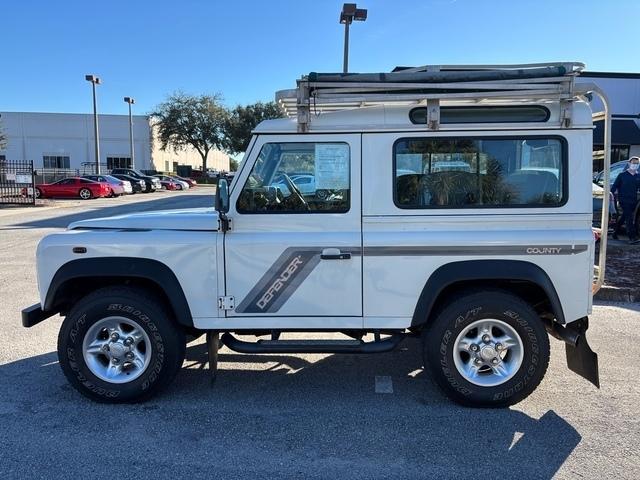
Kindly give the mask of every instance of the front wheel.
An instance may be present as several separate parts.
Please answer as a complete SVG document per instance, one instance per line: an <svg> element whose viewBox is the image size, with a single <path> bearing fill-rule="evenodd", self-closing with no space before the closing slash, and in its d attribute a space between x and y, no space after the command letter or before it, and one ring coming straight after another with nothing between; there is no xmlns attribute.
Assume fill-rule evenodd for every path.
<svg viewBox="0 0 640 480"><path fill-rule="evenodd" d="M63 322L58 339L58 356L63 372L73 387L88 398L103 403L142 402L170 383L181 367L185 354L186 341L184 332L176 326L166 314L164 306L153 296L144 290L122 287L107 287L91 293L76 304Z"/></svg>
<svg viewBox="0 0 640 480"><path fill-rule="evenodd" d="M550 353L548 336L541 320L532 307L518 297L502 290L472 292L459 296L441 309L434 320L422 333L424 362L436 382L451 399L463 405L477 407L504 407L512 405L526 398L540 383L547 369Z"/></svg>

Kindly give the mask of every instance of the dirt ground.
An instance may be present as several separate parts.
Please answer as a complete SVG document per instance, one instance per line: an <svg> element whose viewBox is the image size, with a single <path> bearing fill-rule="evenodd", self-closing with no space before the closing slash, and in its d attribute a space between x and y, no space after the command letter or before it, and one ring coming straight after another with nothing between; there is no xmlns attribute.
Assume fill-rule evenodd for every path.
<svg viewBox="0 0 640 480"><path fill-rule="evenodd" d="M605 281L605 285L622 288L638 288L640 285L640 244L636 245L631 245L627 244L626 238L621 235L621 239L616 241L610 238L607 249L607 257ZM598 249L595 253L599 254Z"/></svg>

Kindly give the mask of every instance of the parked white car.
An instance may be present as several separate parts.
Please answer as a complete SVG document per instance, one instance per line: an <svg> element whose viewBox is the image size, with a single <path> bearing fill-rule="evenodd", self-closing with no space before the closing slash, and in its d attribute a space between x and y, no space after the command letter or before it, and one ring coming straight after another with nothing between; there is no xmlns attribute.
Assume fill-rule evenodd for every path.
<svg viewBox="0 0 640 480"><path fill-rule="evenodd" d="M58 341L58 358L66 378L81 394L103 403L129 402L146 399L171 382L183 364L187 336L206 332L210 366L214 375L219 344L241 353L382 353L396 348L406 337L419 337L425 366L433 379L452 400L468 406L504 407L521 401L541 383L550 358L549 334L565 342L568 368L599 386L597 357L585 339L593 294L601 283L602 265L595 286L591 187L592 114L585 88L599 90L572 81L582 68L579 63L412 72L403 74L312 74L298 81L299 89L279 93L278 99L289 117L258 124L241 167L230 187L226 178L219 179L215 208L147 212L73 222L66 231L48 234L36 249L40 303L23 310L23 325L29 328L58 313L64 317ZM434 157L470 158L474 168L425 169ZM306 340L285 338L289 332L342 332L346 339ZM532 158L561 173L526 170ZM392 82L396 91L386 97L377 83ZM324 97L333 111L314 115L312 108L321 113ZM435 104L433 82L444 90ZM305 195L311 185L324 195ZM478 79L492 83L488 94Z"/></svg>

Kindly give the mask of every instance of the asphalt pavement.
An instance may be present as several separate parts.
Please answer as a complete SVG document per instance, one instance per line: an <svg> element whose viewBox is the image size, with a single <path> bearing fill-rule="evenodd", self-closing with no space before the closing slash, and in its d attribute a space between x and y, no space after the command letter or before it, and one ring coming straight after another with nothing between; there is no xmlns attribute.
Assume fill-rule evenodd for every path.
<svg viewBox="0 0 640 480"><path fill-rule="evenodd" d="M458 407L444 397L421 367L418 341L406 341L399 350L386 354L357 356L333 355L244 355L221 349L218 378L213 388L209 383L203 340L190 344L183 370L168 390L144 404L111 406L92 403L66 384L54 351L61 318L55 317L28 330L21 327L19 310L38 301L34 265L35 246L41 237L75 220L147 210L213 205L213 197L209 190L197 189L186 193L163 192L117 199L57 202L55 208L0 209L0 478L203 478L237 479L375 478L602 478L637 479L640 471L640 383L635 361L640 358L640 306L636 304L597 305L591 318L590 343L600 357L600 391L566 369L562 343L552 339L552 358L546 377L533 395L511 409L480 410Z"/></svg>

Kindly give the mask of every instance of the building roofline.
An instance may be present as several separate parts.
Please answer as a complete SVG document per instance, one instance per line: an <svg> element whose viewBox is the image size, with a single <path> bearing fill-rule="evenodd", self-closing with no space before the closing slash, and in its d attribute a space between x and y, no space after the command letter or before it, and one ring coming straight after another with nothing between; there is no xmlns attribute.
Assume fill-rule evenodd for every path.
<svg viewBox="0 0 640 480"><path fill-rule="evenodd" d="M583 71L580 75L580 77L599 78L612 78L635 79L640 79L640 73L626 72L609 72L587 71Z"/></svg>
<svg viewBox="0 0 640 480"><path fill-rule="evenodd" d="M0 114L32 115L66 115L89 116L93 116L92 112L83 113L73 112L48 112L26 111L18 111L0 110ZM107 113L102 113L98 112L99 117L128 117L128 113L119 114ZM132 117L146 118L150 118L150 115L138 114L133 114Z"/></svg>

